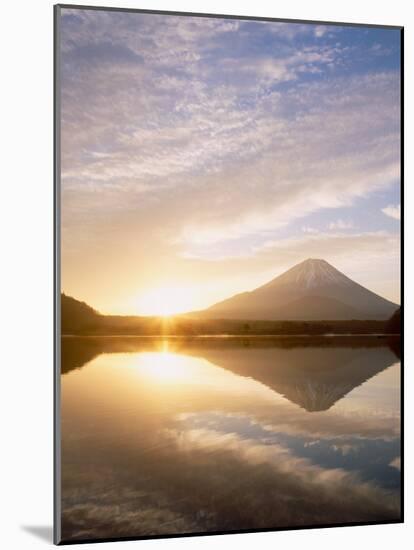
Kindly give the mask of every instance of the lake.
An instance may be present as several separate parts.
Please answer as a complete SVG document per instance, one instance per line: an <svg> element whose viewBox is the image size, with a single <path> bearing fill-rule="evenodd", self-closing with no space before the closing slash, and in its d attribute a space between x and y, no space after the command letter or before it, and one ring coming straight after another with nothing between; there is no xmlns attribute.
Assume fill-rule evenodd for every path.
<svg viewBox="0 0 414 550"><path fill-rule="evenodd" d="M337 524L396 521L400 518L400 380L399 341L376 338L191 338L63 337L62 344L61 406L62 456L62 541L109 538L264 529Z"/></svg>

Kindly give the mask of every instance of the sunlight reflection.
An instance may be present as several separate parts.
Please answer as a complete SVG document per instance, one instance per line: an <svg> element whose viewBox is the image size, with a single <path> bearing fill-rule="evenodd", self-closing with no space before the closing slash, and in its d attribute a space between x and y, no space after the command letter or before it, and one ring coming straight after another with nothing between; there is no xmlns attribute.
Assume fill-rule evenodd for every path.
<svg viewBox="0 0 414 550"><path fill-rule="evenodd" d="M275 400L282 399L264 385L249 378L236 375L204 359L187 355L175 353L169 350L169 342L164 340L160 351L143 352L135 354L116 354L116 356L107 355L106 360L110 362L114 361L114 366L117 371L121 365L129 369L141 378L146 380L158 386L172 385L181 386L200 386L218 391L233 394L260 395L265 399Z"/></svg>
<svg viewBox="0 0 414 550"><path fill-rule="evenodd" d="M200 374L200 366L182 356L166 351L150 353L141 354L137 366L143 374L158 382L165 383L188 383L195 382Z"/></svg>

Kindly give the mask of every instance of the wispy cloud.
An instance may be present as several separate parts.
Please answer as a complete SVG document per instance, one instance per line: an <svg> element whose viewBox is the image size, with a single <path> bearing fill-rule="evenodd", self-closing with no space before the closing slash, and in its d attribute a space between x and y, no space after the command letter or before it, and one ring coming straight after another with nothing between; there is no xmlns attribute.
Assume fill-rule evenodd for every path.
<svg viewBox="0 0 414 550"><path fill-rule="evenodd" d="M392 467L398 469L396 470L401 470L401 458L399 457L397 457L391 461L389 465Z"/></svg>
<svg viewBox="0 0 414 550"><path fill-rule="evenodd" d="M62 237L64 241L65 278L78 296L83 283L74 283L79 265L86 265L91 254L104 265L99 255L113 245L113 255L132 254L139 269L129 265L131 284L143 284L143 272L153 273L166 264L181 277L188 275L180 260L231 258L255 258L260 247L266 242L278 241L280 230L290 239L295 236L290 229L295 222L300 233L311 236L314 223L304 218L329 209L334 221L336 208L352 208L360 200L399 183L399 73L392 64L381 65L374 45L381 41L376 33L369 46L359 46L354 34L346 39L339 27L242 21L64 9L61 30L62 69ZM315 225L330 233L348 230L345 219ZM96 282L89 281L88 288L95 291ZM158 250L164 259L154 257L153 250Z"/></svg>
<svg viewBox="0 0 414 550"><path fill-rule="evenodd" d="M319 229L309 226L303 226L302 229L303 232L306 233L314 234L319 233Z"/></svg>
<svg viewBox="0 0 414 550"><path fill-rule="evenodd" d="M394 219L399 220L400 220L400 205L390 205L382 209L382 212L386 215Z"/></svg>
<svg viewBox="0 0 414 550"><path fill-rule="evenodd" d="M327 227L331 230L338 230L336 229L343 230L350 229L354 228L354 224L351 220L346 221L341 219L336 220L338 221L330 222Z"/></svg>

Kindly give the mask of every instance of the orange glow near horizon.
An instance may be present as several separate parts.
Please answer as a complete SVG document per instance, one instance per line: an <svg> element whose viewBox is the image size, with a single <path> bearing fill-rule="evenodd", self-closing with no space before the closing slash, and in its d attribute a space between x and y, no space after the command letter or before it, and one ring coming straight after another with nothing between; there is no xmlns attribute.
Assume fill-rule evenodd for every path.
<svg viewBox="0 0 414 550"><path fill-rule="evenodd" d="M150 290L146 293L133 300L134 307L140 315L168 317L178 314L187 312L195 309L194 304L195 289L187 286L164 286L156 288Z"/></svg>

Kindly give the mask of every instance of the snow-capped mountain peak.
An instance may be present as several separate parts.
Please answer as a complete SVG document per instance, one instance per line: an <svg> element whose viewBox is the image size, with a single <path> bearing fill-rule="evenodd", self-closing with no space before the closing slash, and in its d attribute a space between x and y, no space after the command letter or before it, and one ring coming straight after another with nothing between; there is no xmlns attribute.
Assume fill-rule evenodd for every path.
<svg viewBox="0 0 414 550"><path fill-rule="evenodd" d="M368 290L345 275L324 260L310 258L294 266L268 283L254 290L236 295L216 304L205 310L204 315L210 317L233 319L282 320L307 320L388 319L397 310L397 305Z"/></svg>
<svg viewBox="0 0 414 550"><path fill-rule="evenodd" d="M294 284L307 289L334 284L335 285L347 286L353 282L326 261L322 259L311 259L306 260L295 266L276 279L279 284Z"/></svg>

